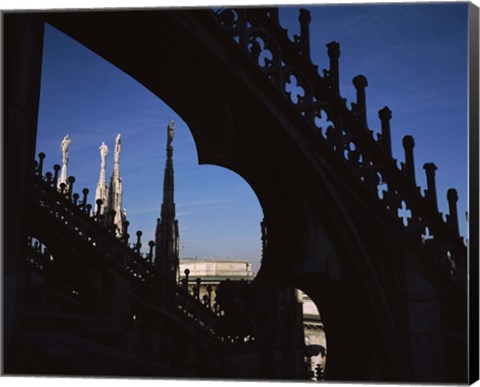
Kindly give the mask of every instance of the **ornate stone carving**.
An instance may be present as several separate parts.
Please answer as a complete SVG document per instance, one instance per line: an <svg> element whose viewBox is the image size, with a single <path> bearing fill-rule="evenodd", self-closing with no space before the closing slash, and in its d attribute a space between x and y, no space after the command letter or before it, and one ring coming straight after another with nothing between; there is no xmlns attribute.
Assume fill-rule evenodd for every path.
<svg viewBox="0 0 480 387"><path fill-rule="evenodd" d="M67 179L68 175L67 173L68 155L69 147L71 143L71 139L67 133L63 139L60 146L62 153L62 165L61 174L60 178L58 182L58 186L59 188L62 183L66 185L67 187Z"/></svg>
<svg viewBox="0 0 480 387"><path fill-rule="evenodd" d="M108 187L106 181L106 158L108 154L108 147L103 141L99 148L101 160L99 180L97 184L96 192L95 197L95 202L101 200L104 205L103 207L103 211L105 213L108 196Z"/></svg>
<svg viewBox="0 0 480 387"><path fill-rule="evenodd" d="M124 213L122 207L123 186L119 168L120 162L121 140L121 134L117 134L115 141L114 160L113 170L108 193L108 211L113 211L113 215L110 220L111 224L116 226L116 233L117 237L122 237L124 224Z"/></svg>

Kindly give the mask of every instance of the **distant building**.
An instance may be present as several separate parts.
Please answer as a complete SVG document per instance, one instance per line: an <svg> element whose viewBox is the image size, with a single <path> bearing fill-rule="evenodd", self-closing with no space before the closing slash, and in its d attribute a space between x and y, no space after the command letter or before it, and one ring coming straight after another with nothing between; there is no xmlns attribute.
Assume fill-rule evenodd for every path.
<svg viewBox="0 0 480 387"><path fill-rule="evenodd" d="M255 275L252 268L252 264L250 260L238 260L216 259L205 259L183 258L180 261L180 274L181 278L185 278L185 270L189 268L189 277L193 279L200 277L207 282L211 280L217 283L222 280L226 279L237 280L252 280Z"/></svg>

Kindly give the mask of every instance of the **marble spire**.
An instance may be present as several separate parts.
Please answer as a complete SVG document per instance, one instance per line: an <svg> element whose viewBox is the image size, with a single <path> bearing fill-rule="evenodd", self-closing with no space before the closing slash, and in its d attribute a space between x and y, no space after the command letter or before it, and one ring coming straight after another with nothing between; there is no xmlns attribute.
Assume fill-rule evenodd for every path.
<svg viewBox="0 0 480 387"><path fill-rule="evenodd" d="M66 134L62 141L60 148L62 152L62 166L61 171L60 178L58 181L58 188L63 182L67 187L68 185L68 179L67 181L68 176L67 172L68 156L69 147L71 142L71 139L68 134Z"/></svg>
<svg viewBox="0 0 480 387"><path fill-rule="evenodd" d="M174 123L171 121L167 128L167 153L163 187L163 201L161 207L160 218L157 219L155 247L155 263L165 274L172 282L176 281L178 276L179 258L179 239L178 222L175 218L174 187L173 150Z"/></svg>
<svg viewBox="0 0 480 387"><path fill-rule="evenodd" d="M100 173L99 180L97 184L95 199L96 203L98 199L102 200L102 204L103 203L101 212L104 214L107 206L108 196L108 187L106 181L106 158L108 154L108 148L103 141L99 149L101 158Z"/></svg>
<svg viewBox="0 0 480 387"><path fill-rule="evenodd" d="M121 147L121 136L119 133L116 137L115 144L114 157L113 172L111 177L109 189L108 194L108 211L115 211L113 222L117 227L116 230L118 238L123 235L123 229L125 218L124 212L122 208L122 197L123 193L122 180L120 176L120 170L119 165L120 163L119 158Z"/></svg>

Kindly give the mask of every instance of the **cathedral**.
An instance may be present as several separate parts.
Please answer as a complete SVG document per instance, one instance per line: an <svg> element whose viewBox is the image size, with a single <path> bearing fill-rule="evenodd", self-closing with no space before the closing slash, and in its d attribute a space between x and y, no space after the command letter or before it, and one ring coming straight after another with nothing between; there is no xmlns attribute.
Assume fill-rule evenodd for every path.
<svg viewBox="0 0 480 387"><path fill-rule="evenodd" d="M141 231L137 233L137 243L130 245L137 254L161 276L160 288L171 304L182 309L182 292L200 304L218 316L212 332L217 338L239 347L240 353L233 349L230 368L222 376L259 377L270 375L283 378L320 380L325 366L325 336L319 316L308 312L313 304L305 294L293 289L287 289L268 301L268 308L260 313L261 322L251 314L248 304L253 302L249 297L256 296L248 289L254 278L251 261L179 259L179 228L175 210L173 154L174 124L172 120L167 126L166 159L163 186L163 198L155 232L155 241L149 242L150 253L140 253ZM115 137L113 172L108 185L106 175L107 157L110 151L104 141L100 146L100 171L95 193L95 209L88 215L103 227L111 230L116 240L129 240L127 214L122 205L123 186L120 170L121 134ZM55 185L57 192L72 196L74 178L68 175L68 153L72 139L67 134L61 142L62 160L61 172ZM129 313L136 327L132 332L132 345L138 352L145 335L142 313L138 308L132 306ZM191 355L182 355L176 359L174 375L187 375L202 376L202 372L191 370ZM34 237L30 242L35 253L46 256L49 261L56 262L59 258ZM247 363L255 358L261 361L261 367L246 372ZM162 337L173 345L176 328L172 328L174 332L163 331ZM149 358L159 361L160 355L152 355L162 348L150 345ZM286 362L283 371L272 366L274 361ZM139 278L144 276L137 268L131 267L133 276ZM241 354L245 345L253 352L246 357ZM47 309L53 306L51 297L47 297ZM262 231L262 245L266 245L266 233ZM82 291L75 288L72 295L79 296ZM247 330L242 326L247 318ZM314 333L312 326L318 327ZM166 323L160 322L159 328Z"/></svg>
<svg viewBox="0 0 480 387"><path fill-rule="evenodd" d="M459 231L456 188L437 189L435 160L425 160L426 187L420 186L412 135L403 135L404 156L397 154L393 120L399 113L413 129L430 110L421 104L416 109L420 116L386 106L378 110L378 121L367 107L367 76L356 74L348 91L340 81L340 44L334 40L323 47L325 69L312 61L321 45L310 40L311 10L299 9L298 24L284 25L278 8L169 9L69 12L12 12L4 15L5 100L4 189L4 301L4 373L12 375L45 375L262 380L326 380L330 381L459 384L478 380L478 237L478 219L470 219L468 243ZM193 261L180 270L178 224L175 211L173 161L173 123L168 126L163 198L153 240L144 243L140 230L131 236L122 198L123 185L120 168L121 136L115 138L112 177L106 178L107 144L100 145L100 173L96 192L80 187L68 170L68 149L73 139L66 135L62 142L62 163L54 165L36 145L46 22L88 48L137 81L181 116L194 136L200 162L220 166L240 175L253 188L264 214L261 225L262 265L253 280L201 278ZM325 345L306 334L302 299L294 289L302 289L319 308L328 338L328 365L312 372L314 357L323 358ZM465 31L478 36L478 9L468 4L461 4L462 42L467 46ZM472 148L470 159L472 185L478 188L478 149ZM363 47L367 63L380 54L375 47ZM478 66L478 46L467 55ZM474 194L468 215L479 213ZM301 32L291 40L292 27ZM158 55L158 48L175 55ZM439 204L448 205L448 211L440 212ZM455 163L444 150L441 157ZM425 147L417 137L417 145L423 152ZM310 331L322 328L313 322Z"/></svg>
<svg viewBox="0 0 480 387"><path fill-rule="evenodd" d="M175 212L174 189L173 148L172 144L174 136L174 122L170 121L167 130L167 145L166 164L164 172L163 195L163 201L161 205L160 218L158 218L155 234L155 251L153 261L158 268L169 277L170 281L176 282L178 278L179 256L179 236L178 223ZM107 156L109 152L108 146L103 141L99 148L101 161L99 179L96 187L95 196L96 209L95 216L101 216L105 224L113 224L115 228L115 233L118 238L125 237L127 226L126 209L122 207L123 188L120 173L121 134L118 134L115 139L113 172L108 186L106 176ZM58 189L68 190L68 152L71 141L71 137L67 134L61 142L62 158L61 176L58 182Z"/></svg>

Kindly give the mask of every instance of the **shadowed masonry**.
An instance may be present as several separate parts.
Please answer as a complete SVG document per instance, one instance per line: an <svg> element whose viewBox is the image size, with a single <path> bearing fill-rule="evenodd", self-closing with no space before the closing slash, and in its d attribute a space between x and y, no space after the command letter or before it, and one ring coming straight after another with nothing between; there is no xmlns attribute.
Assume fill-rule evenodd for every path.
<svg viewBox="0 0 480 387"><path fill-rule="evenodd" d="M278 23L278 9L251 9L77 12L5 15L6 57L5 75L6 148L5 163L8 209L4 217L10 228L5 262L6 292L6 373L150 376L181 376L254 379L308 379L300 306L293 294L283 293L290 287L301 289L315 302L322 316L328 344L327 380L435 382L467 382L467 369L467 253L464 239L459 236L455 189L448 192L449 213L446 222L438 211L434 163L424 164L428 184L423 195L415 181L414 138L404 137L405 160L399 169L391 154L390 108L379 110L381 133L374 137L367 120L367 78L360 74L353 79L357 99L349 110L338 86L340 47L335 41L328 45L329 68L320 76L310 57L309 12L300 11L300 34L292 41ZM141 232L130 245L128 234L119 236L98 210L88 203L88 192L75 196L71 178L59 191L60 165L47 173L42 153L34 163L43 24L47 21L135 78L180 114L193 133L201 162L223 166L241 175L255 191L263 210L261 270L251 283L231 281L220 284L214 307L178 283L178 233L173 196L173 125L169 126L162 210L155 238L146 257L140 253ZM151 264L154 246L160 264ZM158 55L158 46L169 55ZM93 352L99 361L89 362Z"/></svg>

